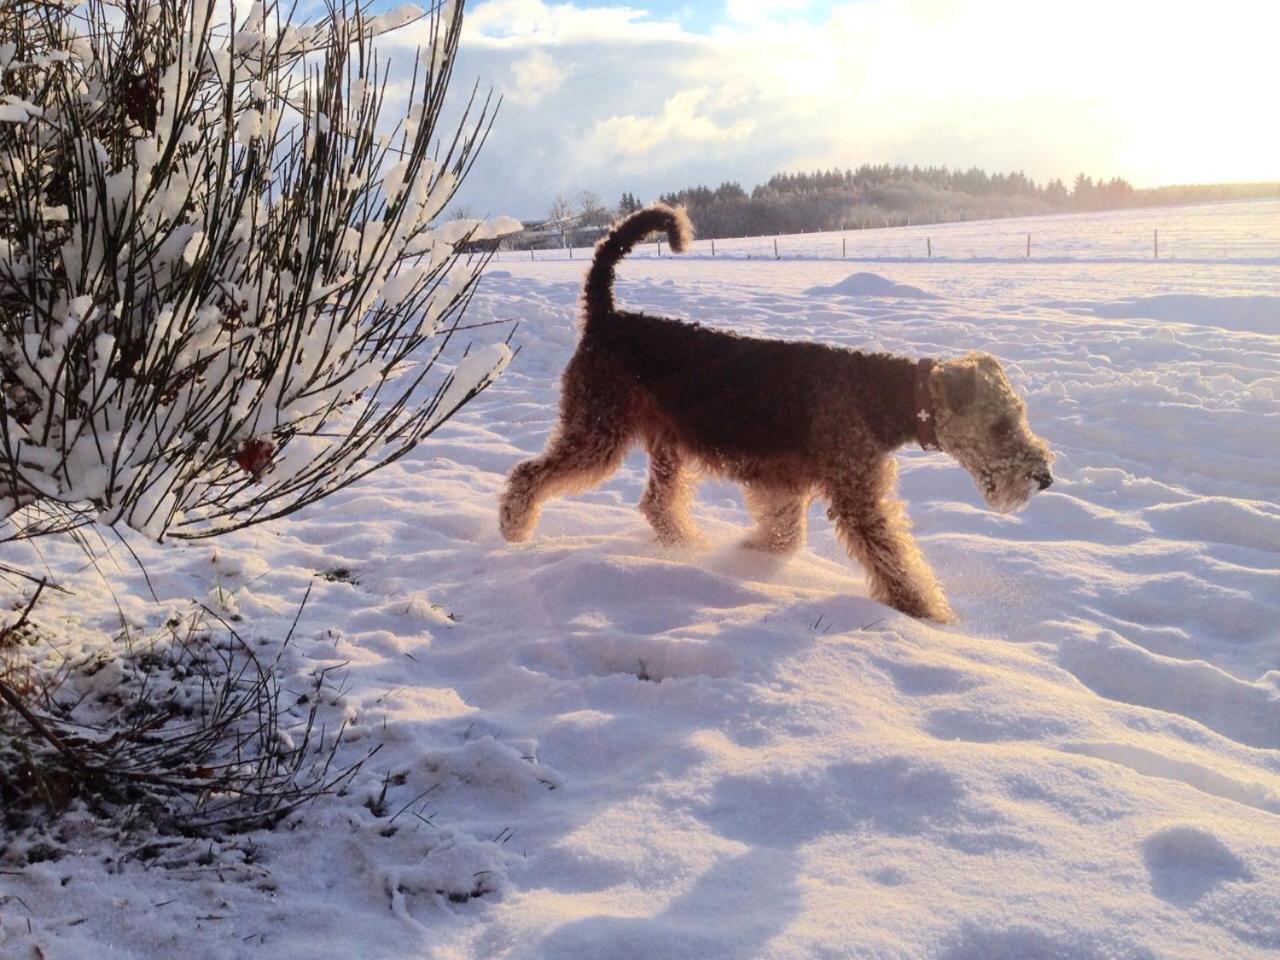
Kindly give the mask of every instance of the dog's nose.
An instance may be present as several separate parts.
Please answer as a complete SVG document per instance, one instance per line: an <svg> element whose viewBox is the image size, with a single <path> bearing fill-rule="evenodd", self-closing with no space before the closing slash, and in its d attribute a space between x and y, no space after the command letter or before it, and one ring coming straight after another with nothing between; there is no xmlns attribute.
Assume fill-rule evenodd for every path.
<svg viewBox="0 0 1280 960"><path fill-rule="evenodd" d="M1043 469L1032 473L1032 479L1037 483L1041 491L1048 489L1053 484L1053 477L1047 469Z"/></svg>

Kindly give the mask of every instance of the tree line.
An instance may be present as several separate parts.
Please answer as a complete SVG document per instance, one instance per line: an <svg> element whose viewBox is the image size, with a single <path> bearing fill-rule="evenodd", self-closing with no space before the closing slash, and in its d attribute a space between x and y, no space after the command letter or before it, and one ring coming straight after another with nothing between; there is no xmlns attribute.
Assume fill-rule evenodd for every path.
<svg viewBox="0 0 1280 960"><path fill-rule="evenodd" d="M990 174L977 167L962 170L939 166L865 164L857 168L776 174L749 192L734 180L713 187L698 185L659 195L658 201L687 208L699 238L715 238L858 229L1082 211L1280 197L1280 182L1167 186L1137 190L1124 178L1097 179L1080 172L1069 186L1058 178L1039 183L1019 171ZM641 208L645 201L628 191L611 207L594 191L584 190L571 197L558 193L544 220L505 243L518 249L591 245L612 221Z"/></svg>
<svg viewBox="0 0 1280 960"><path fill-rule="evenodd" d="M1044 214L1066 211L1090 211L1206 201L1280 196L1280 183L1209 185L1136 189L1124 178L1096 179L1081 172L1069 187L1060 178L1038 183L1020 171L990 174L976 167L965 170L934 166L868 164L852 169L777 174L748 192L737 182L727 181L714 188L700 185L660 195L661 202L687 207L699 236L704 238L853 229ZM619 213L635 202L631 194L624 194Z"/></svg>

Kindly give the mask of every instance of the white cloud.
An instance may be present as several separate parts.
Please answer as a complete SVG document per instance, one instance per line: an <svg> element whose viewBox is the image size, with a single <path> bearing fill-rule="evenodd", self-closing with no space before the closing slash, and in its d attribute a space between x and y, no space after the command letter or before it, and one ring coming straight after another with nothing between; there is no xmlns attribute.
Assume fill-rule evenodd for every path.
<svg viewBox="0 0 1280 960"><path fill-rule="evenodd" d="M532 106L559 89L571 71L562 65L543 49L537 49L511 65L509 82L504 85L504 95L507 100L519 105Z"/></svg>
<svg viewBox="0 0 1280 960"><path fill-rule="evenodd" d="M736 5L740 17L702 36L628 6L592 9L541 0L489 0L469 8L459 77L501 83L510 95L473 177L479 207L533 214L556 192L590 188L608 197L625 190L647 197L688 185L737 178L749 186L779 170L882 161L1024 170L1034 178L1123 175L1138 183L1279 177L1280 126L1267 121L1271 38L1280 34L1280 5L1220 0L1211 18L1165 3L1095 0L1033 5L1019 0L862 0L837 6L820 25L799 17L805 0Z"/></svg>
<svg viewBox="0 0 1280 960"><path fill-rule="evenodd" d="M755 119L745 118L720 122L708 111L710 92L706 87L680 91L665 101L659 113L648 115L615 115L596 121L578 144L576 156L578 168L607 168L615 165L624 170L652 163L652 154L661 153L668 164L677 156L684 158L692 151L702 152L705 147L745 141L757 127Z"/></svg>

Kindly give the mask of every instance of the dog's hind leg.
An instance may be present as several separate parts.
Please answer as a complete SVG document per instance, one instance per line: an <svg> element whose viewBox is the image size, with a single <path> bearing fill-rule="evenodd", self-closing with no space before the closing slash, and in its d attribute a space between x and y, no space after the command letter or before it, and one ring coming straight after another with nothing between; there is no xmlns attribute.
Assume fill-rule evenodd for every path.
<svg viewBox="0 0 1280 960"><path fill-rule="evenodd" d="M665 439L653 439L647 444L650 459L648 483L639 505L642 512L653 528L660 544L672 546L695 540L698 535L690 514L694 493L693 477L685 466L675 444Z"/></svg>
<svg viewBox="0 0 1280 960"><path fill-rule="evenodd" d="M550 497L583 491L598 484L618 468L627 450L629 436L611 426L586 432L564 429L539 457L521 463L511 473L500 506L500 528L505 540L520 542L528 539L537 523L541 504Z"/></svg>
<svg viewBox="0 0 1280 960"><path fill-rule="evenodd" d="M810 496L784 490L747 484L744 488L744 497L749 511L758 526L743 545L749 548L774 553L785 554L794 552L803 545L806 532L806 515Z"/></svg>
<svg viewBox="0 0 1280 960"><path fill-rule="evenodd" d="M836 523L838 532L847 549L864 567L869 578L871 597L914 617L949 623L954 616L932 571L909 532L909 524L903 504L895 495L896 465L891 459L886 458L871 467L851 470L825 484L830 504L828 514Z"/></svg>
<svg viewBox="0 0 1280 960"><path fill-rule="evenodd" d="M609 368L578 353L570 363L563 380L560 423L552 440L541 456L521 463L510 474L500 505L499 520L502 534L509 542L527 541L536 525L542 502L553 496L582 491L598 484L618 468L635 434L626 389L618 386L618 379Z"/></svg>

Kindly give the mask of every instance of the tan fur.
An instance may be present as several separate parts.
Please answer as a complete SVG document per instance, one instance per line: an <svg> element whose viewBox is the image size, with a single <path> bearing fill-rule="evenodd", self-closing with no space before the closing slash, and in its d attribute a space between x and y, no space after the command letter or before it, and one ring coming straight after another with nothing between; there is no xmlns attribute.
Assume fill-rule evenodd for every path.
<svg viewBox="0 0 1280 960"><path fill-rule="evenodd" d="M691 517L694 470L709 471L742 483L756 528L746 545L771 552L791 553L803 544L807 506L814 496L824 497L845 547L868 571L871 596L912 616L947 621L954 617L933 573L910 534L904 505L896 496L896 465L891 452L915 438L914 360L885 354L869 354L817 344L750 338L689 323L614 309L611 290L615 264L651 230L666 230L677 248L688 241L688 222L681 211L655 205L620 222L598 246L584 294L583 336L563 375L559 423L545 452L513 469L500 506L500 527L508 541L528 539L546 498L591 487L617 469L630 445L643 442L650 455L649 481L640 506L662 544L680 544L697 536ZM975 353L935 364L929 382L940 445L970 471L991 507L1008 511L1025 503L1034 487L1049 485L1052 453L1026 424L1025 409L993 356Z"/></svg>
<svg viewBox="0 0 1280 960"><path fill-rule="evenodd" d="M806 533L807 512L812 496L807 493L796 493L787 490L749 484L744 486L744 496L748 510L757 523L757 528L744 545L753 549L782 554L793 553L803 545Z"/></svg>
<svg viewBox="0 0 1280 960"><path fill-rule="evenodd" d="M989 506L1002 513L1024 507L1033 492L1033 478L1052 464L1054 457L1047 444L1030 430L1026 417L1026 404L1016 395L996 357L975 351L960 359L947 362L933 374L930 385L937 414L936 429L942 449L957 459L972 475Z"/></svg>

